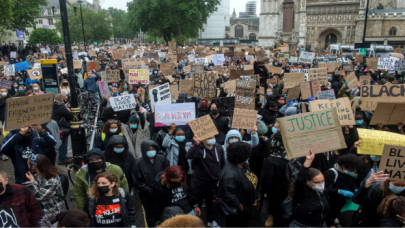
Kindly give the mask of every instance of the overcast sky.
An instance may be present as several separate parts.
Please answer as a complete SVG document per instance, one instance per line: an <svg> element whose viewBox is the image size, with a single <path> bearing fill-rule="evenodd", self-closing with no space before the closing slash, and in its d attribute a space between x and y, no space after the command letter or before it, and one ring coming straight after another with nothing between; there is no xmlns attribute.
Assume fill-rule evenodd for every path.
<svg viewBox="0 0 405 228"><path fill-rule="evenodd" d="M112 7L124 10L127 10L126 3L130 1L131 0L100 0L101 3L102 1L102 8L107 8ZM245 4L250 0L230 0L230 16L233 12L234 7L237 14L238 16L239 14L239 12L244 12L245 10ZM260 11L260 2L257 0L257 4L256 15L258 15ZM92 2L92 0L87 0L90 2Z"/></svg>

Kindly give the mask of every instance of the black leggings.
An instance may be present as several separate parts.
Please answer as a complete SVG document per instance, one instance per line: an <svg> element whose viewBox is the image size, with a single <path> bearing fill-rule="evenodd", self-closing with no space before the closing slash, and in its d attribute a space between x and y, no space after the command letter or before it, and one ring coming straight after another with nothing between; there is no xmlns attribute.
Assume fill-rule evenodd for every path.
<svg viewBox="0 0 405 228"><path fill-rule="evenodd" d="M214 195L213 191L215 190L216 192L217 188L217 184L216 183L210 184L201 184L194 182L193 190L197 199L198 205L201 208L204 199L205 199L207 214L207 218L208 222L212 222L214 219L214 213L213 208L214 204L213 203Z"/></svg>
<svg viewBox="0 0 405 228"><path fill-rule="evenodd" d="M145 213L146 221L148 225L148 227L156 227L156 221L160 219L160 214L161 214L158 200L156 197L152 197L150 194L146 193L139 193L139 197L143 206Z"/></svg>

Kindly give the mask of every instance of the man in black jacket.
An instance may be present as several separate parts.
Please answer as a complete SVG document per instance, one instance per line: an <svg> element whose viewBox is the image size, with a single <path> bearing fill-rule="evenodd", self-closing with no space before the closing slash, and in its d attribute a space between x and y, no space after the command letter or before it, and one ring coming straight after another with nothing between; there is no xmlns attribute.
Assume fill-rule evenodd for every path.
<svg viewBox="0 0 405 228"><path fill-rule="evenodd" d="M70 161L72 157L66 157L68 144L69 130L71 125L70 122L73 118L73 116L68 108L67 109L64 103L64 95L62 94L56 94L54 98L54 109L53 118L51 118L57 122L59 127L62 131L64 134L61 139L62 143L59 149L58 165L61 165L66 164L66 160Z"/></svg>
<svg viewBox="0 0 405 228"><path fill-rule="evenodd" d="M137 159L136 163L136 167L132 174L134 183L134 186L138 193L143 206L145 211L146 220L149 227L156 227L156 221L159 220L162 211L161 202L159 198L159 188L158 184L155 180L156 175L160 172L165 170L169 166L169 162L165 156L158 154L159 150L159 145L155 142L151 140L146 140L141 143L142 158Z"/></svg>

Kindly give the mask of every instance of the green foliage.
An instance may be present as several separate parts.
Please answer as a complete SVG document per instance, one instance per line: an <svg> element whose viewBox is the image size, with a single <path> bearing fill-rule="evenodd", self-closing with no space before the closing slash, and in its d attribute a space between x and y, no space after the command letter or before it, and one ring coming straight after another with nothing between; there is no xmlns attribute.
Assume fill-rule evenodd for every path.
<svg viewBox="0 0 405 228"><path fill-rule="evenodd" d="M218 0L133 0L127 3L128 11L127 23L130 28L135 31L142 30L142 31L158 33L162 36L166 42L171 41L173 36L175 37L179 45L184 45L188 37L197 37L199 29L202 29L210 14L217 10L217 5L221 2Z"/></svg>
<svg viewBox="0 0 405 228"><path fill-rule="evenodd" d="M89 45L94 43L94 41L98 42L104 42L112 39L113 35L112 25L112 20L107 10L103 9L96 12L82 5L82 9L84 29L85 33L86 44ZM81 43L84 41L83 36L81 15L80 11L80 7L78 4L74 4L70 7L68 7L69 23L69 27L71 42ZM55 24L56 29L62 34L63 34L62 22L59 19ZM75 17L73 8L75 5L77 8L77 14Z"/></svg>
<svg viewBox="0 0 405 228"><path fill-rule="evenodd" d="M40 6L44 6L47 5L47 0L0 0L0 26L5 29L14 30L18 29L20 30L27 31L26 28L35 27L36 23L35 19L40 16L41 10Z"/></svg>
<svg viewBox="0 0 405 228"><path fill-rule="evenodd" d="M29 38L28 43L31 44L56 44L63 43L63 42L62 38L58 36L58 34L54 31L50 29L42 28L38 28L34 30L33 30Z"/></svg>
<svg viewBox="0 0 405 228"><path fill-rule="evenodd" d="M107 9L112 18L113 27L113 31L114 37L118 38L122 38L133 39L137 31L133 31L133 30L128 28L126 24L126 19L128 15L126 11L111 7Z"/></svg>

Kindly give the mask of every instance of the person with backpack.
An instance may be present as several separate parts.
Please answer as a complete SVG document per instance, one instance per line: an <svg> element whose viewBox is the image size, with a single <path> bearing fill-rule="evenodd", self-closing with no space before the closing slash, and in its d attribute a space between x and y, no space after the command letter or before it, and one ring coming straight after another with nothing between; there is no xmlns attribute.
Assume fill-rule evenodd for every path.
<svg viewBox="0 0 405 228"><path fill-rule="evenodd" d="M294 188L293 205L291 209L292 215L290 219L292 220L288 227L326 227L326 220L330 209L327 192L325 188L325 179L323 175L318 169L310 168L315 156L312 150L310 150L310 155L306 156L306 159L301 169L298 173L296 178L290 186Z"/></svg>
<svg viewBox="0 0 405 228"><path fill-rule="evenodd" d="M213 191L217 190L217 186L219 179L219 174L222 169L225 165L225 159L222 146L216 143L216 140L214 136L201 140L198 135L194 135L193 139L195 143L188 151L186 157L188 159L192 159L192 168L194 172L194 183L193 188L197 199L198 205L201 208L204 198L206 203L208 226L211 227L219 227L218 223L214 219L213 203L214 195Z"/></svg>

